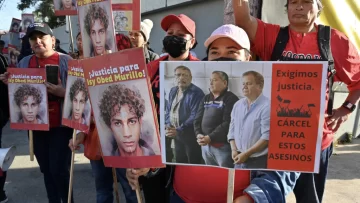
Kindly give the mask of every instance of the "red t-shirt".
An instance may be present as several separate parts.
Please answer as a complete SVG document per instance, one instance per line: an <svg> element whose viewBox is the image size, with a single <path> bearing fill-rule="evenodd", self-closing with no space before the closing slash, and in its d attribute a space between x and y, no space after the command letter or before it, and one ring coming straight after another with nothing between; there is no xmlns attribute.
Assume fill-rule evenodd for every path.
<svg viewBox="0 0 360 203"><path fill-rule="evenodd" d="M360 58L359 53L354 45L349 40L346 35L335 29L331 29L331 49L334 60L334 68L336 69L336 73L334 77L334 82L339 81L344 82L350 90L360 89ZM300 55L311 56L311 59L321 58L320 51L318 47L317 32L308 33L306 34L298 33L290 29L289 30L289 41L282 55L291 58L296 58ZM263 60L267 61L271 60L271 55L276 42L276 39L280 29L279 25L265 23L258 19L258 26L255 39L252 43L251 50ZM326 123L324 123L324 127L322 145L322 150L330 146L333 140L334 132L328 129ZM328 97L327 93L326 98L325 109L327 109ZM326 91L328 93L328 87Z"/></svg>
<svg viewBox="0 0 360 203"><path fill-rule="evenodd" d="M176 193L187 203L225 203L227 199L228 176L229 170L227 169L208 167L196 166L176 166L174 177L174 181L173 186ZM244 170L235 170L234 191L234 199L242 195L245 188L250 185L250 171Z"/></svg>
<svg viewBox="0 0 360 203"><path fill-rule="evenodd" d="M50 101L48 102L49 116L49 121L50 127L57 127L61 125L61 106L60 102L56 101ZM45 65L52 64L59 64L59 55L56 51L53 55L47 58L37 58L38 60L37 62L36 59L35 55L31 57L28 68L45 68Z"/></svg>

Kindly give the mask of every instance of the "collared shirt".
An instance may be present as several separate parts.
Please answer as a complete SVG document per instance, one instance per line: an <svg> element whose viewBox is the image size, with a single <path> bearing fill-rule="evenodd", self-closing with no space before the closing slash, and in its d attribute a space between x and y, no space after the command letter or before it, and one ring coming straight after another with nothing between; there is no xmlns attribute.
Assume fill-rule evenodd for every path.
<svg viewBox="0 0 360 203"><path fill-rule="evenodd" d="M269 140L270 122L270 100L262 94L248 107L248 103L247 98L243 98L235 103L231 115L231 121L228 136L228 140L235 140L236 145L237 149L241 152L245 152L259 141L259 139ZM256 157L261 156L267 154L268 150L267 147L265 150L253 154L249 157Z"/></svg>
<svg viewBox="0 0 360 203"><path fill-rule="evenodd" d="M179 119L179 110L181 101L183 97L183 93L184 92L180 93L181 90L179 89L175 98L171 106L170 117L171 125L175 127L176 128L180 126Z"/></svg>

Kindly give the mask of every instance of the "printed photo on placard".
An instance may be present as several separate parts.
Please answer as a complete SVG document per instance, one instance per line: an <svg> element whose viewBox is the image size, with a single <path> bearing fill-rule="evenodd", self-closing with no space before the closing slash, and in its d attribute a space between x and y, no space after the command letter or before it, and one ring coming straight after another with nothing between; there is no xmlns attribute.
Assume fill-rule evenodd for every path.
<svg viewBox="0 0 360 203"><path fill-rule="evenodd" d="M96 125L99 136L104 163L106 167L129 168L162 167L160 150L158 126L156 113L154 110L153 97L146 71L146 66L142 48L135 48L101 56L94 58L84 59L82 63L87 84Z"/></svg>
<svg viewBox="0 0 360 203"><path fill-rule="evenodd" d="M10 117L10 126L12 129L29 130L36 130L49 131L49 121L47 95L47 91L46 87L44 83L46 78L46 74L45 69L17 68L8 68L8 72L10 73L8 83L9 95Z"/></svg>
<svg viewBox="0 0 360 203"><path fill-rule="evenodd" d="M112 3L115 4L128 4L133 3L133 0L112 0Z"/></svg>
<svg viewBox="0 0 360 203"><path fill-rule="evenodd" d="M115 31L118 32L127 31L131 31L132 29L132 11L113 11L114 21Z"/></svg>
<svg viewBox="0 0 360 203"><path fill-rule="evenodd" d="M11 28L10 26L9 32L13 32L18 33L20 28L21 20L19 19L13 18L11 24Z"/></svg>
<svg viewBox="0 0 360 203"><path fill-rule="evenodd" d="M8 58L9 64L8 62L8 67L17 67L18 63L18 57L20 54L20 53L16 48L15 46L9 44L8 47L8 54L9 60Z"/></svg>
<svg viewBox="0 0 360 203"><path fill-rule="evenodd" d="M117 1L112 1L112 5L114 20L114 24L116 32L130 31L135 30L133 31L140 30L141 17L140 6L140 0L119 0Z"/></svg>
<svg viewBox="0 0 360 203"><path fill-rule="evenodd" d="M77 15L77 5L76 0L53 0L54 2L55 15L58 16L73 15Z"/></svg>
<svg viewBox="0 0 360 203"><path fill-rule="evenodd" d="M98 1L94 3L86 3L89 1L83 0L78 0L78 12L81 31L82 39L84 58L97 56L111 52L113 53L116 52L115 33L112 14L111 1Z"/></svg>
<svg viewBox="0 0 360 203"><path fill-rule="evenodd" d="M34 15L32 14L22 14L22 26L20 32L22 32L26 33L27 31L28 26L33 23L34 23Z"/></svg>
<svg viewBox="0 0 360 203"><path fill-rule="evenodd" d="M188 165L201 165L214 167L250 170L282 170L312 172L318 172L319 155L321 147L322 130L324 119L326 80L327 67L325 63L301 63L243 62L160 62L160 107L161 111L160 122L162 153L162 161L167 164ZM305 95L314 95L314 97L309 97Z"/></svg>
<svg viewBox="0 0 360 203"><path fill-rule="evenodd" d="M68 75L66 88L66 92L64 102L62 124L71 128L82 131L86 133L88 132L90 124L91 112L91 108L90 104L88 91L85 82L84 75L82 67L80 60L70 60L68 63Z"/></svg>

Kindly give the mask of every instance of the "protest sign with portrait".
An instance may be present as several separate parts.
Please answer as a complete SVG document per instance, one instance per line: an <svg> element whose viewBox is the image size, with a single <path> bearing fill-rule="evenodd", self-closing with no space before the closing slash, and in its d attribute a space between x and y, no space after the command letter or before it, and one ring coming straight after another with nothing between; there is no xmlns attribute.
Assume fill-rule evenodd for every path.
<svg viewBox="0 0 360 203"><path fill-rule="evenodd" d="M85 82L83 69L81 64L81 60L70 60L68 63L68 75L66 88L66 92L64 102L62 124L71 128L82 131L86 133L89 131L90 122L91 114L91 108L90 104L88 91Z"/></svg>
<svg viewBox="0 0 360 203"><path fill-rule="evenodd" d="M112 5L114 20L114 24L115 30L118 34L118 32L129 31L136 31L140 30L141 17L141 13L140 8L141 10L140 0L114 0L112 1Z"/></svg>
<svg viewBox="0 0 360 203"><path fill-rule="evenodd" d="M99 56L110 52L114 53L116 50L116 46L115 33L112 14L111 1L101 0L91 3L91 1L81 0L77 0L78 8L78 13L80 29L81 30L82 42L84 56L85 58Z"/></svg>
<svg viewBox="0 0 360 203"><path fill-rule="evenodd" d="M142 48L135 48L83 60L82 63L85 78L89 93L95 121L99 137L104 163L106 167L129 168L162 167L159 138L159 131L150 82L147 77L147 72L143 50Z"/></svg>
<svg viewBox="0 0 360 203"><path fill-rule="evenodd" d="M60 16L73 15L77 15L77 5L76 0L53 0L54 2L55 17L56 16Z"/></svg>
<svg viewBox="0 0 360 203"><path fill-rule="evenodd" d="M161 111L160 121L162 152L163 162L168 164L201 165L224 168L263 170L277 170L311 172L318 172L325 108L325 100L327 64L322 62L190 62L161 62L160 69L160 107Z"/></svg>
<svg viewBox="0 0 360 203"><path fill-rule="evenodd" d="M29 130L36 130L49 131L49 118L47 96L47 91L46 87L44 83L46 80L46 73L45 69L19 68L8 68L9 76L8 82L9 96L10 118L10 126L12 129Z"/></svg>

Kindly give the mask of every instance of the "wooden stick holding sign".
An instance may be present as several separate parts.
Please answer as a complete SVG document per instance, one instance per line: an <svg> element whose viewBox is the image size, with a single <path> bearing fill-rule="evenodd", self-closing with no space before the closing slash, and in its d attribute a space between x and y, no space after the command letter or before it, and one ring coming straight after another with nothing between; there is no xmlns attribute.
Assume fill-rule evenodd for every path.
<svg viewBox="0 0 360 203"><path fill-rule="evenodd" d="M74 166L74 162L75 150L73 150L72 153L71 162L70 175L69 186L68 199L68 203L71 203L72 190L73 182L73 176ZM76 144L75 141L76 143L76 129L74 129L73 132L72 141L73 139L73 146L77 145Z"/></svg>
<svg viewBox="0 0 360 203"><path fill-rule="evenodd" d="M31 130L29 130L29 149L30 157L30 161L34 161L34 154L33 139L33 131Z"/></svg>
<svg viewBox="0 0 360 203"><path fill-rule="evenodd" d="M114 183L114 189L116 197L116 199L117 203L120 203L120 197L118 187L118 183L116 171L116 168L112 168L112 171Z"/></svg>
<svg viewBox="0 0 360 203"><path fill-rule="evenodd" d="M141 196L139 184L138 185L136 188L136 194L138 203L142 203L142 197Z"/></svg>
<svg viewBox="0 0 360 203"><path fill-rule="evenodd" d="M228 179L227 196L227 203L233 203L234 189L234 185L235 173L235 169L229 169L228 172Z"/></svg>

